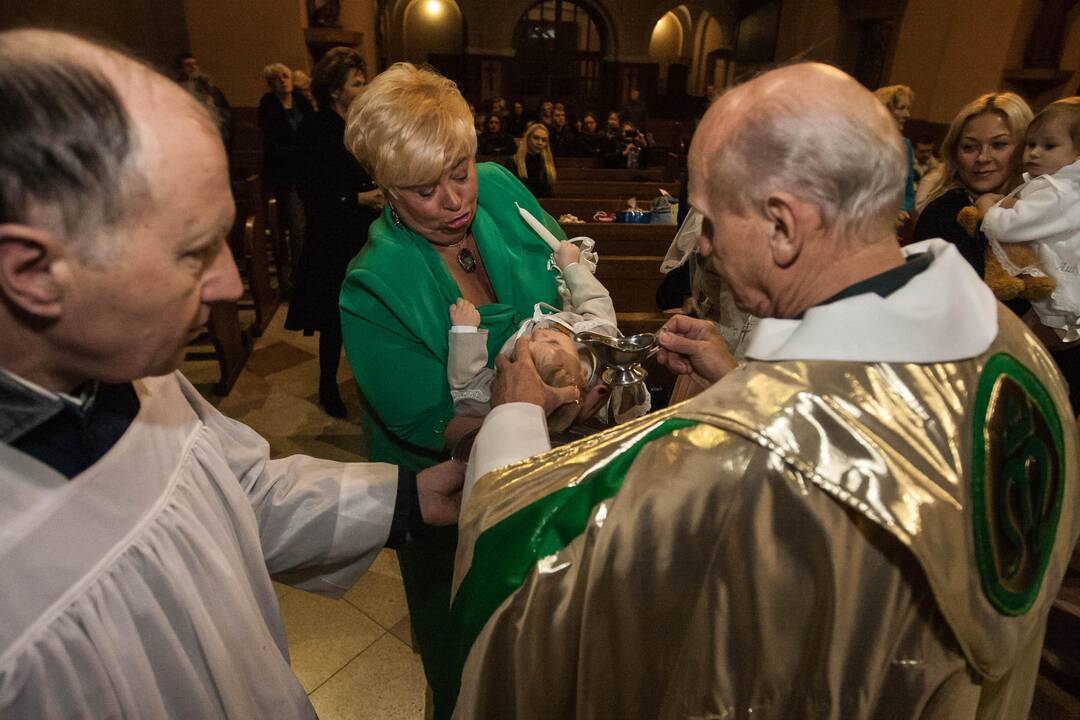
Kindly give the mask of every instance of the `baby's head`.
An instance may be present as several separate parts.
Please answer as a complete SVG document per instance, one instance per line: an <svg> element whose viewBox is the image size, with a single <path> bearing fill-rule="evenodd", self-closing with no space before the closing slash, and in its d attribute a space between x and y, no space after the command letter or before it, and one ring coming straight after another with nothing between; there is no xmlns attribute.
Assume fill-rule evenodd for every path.
<svg viewBox="0 0 1080 720"><path fill-rule="evenodd" d="M1050 104L1033 118L1028 128L1023 159L1025 171L1034 177L1054 173L1080 158L1080 98L1068 98Z"/></svg>
<svg viewBox="0 0 1080 720"><path fill-rule="evenodd" d="M532 331L530 348L533 362L545 383L554 387L576 386L579 392L579 403L570 403L557 408L548 418L549 429L557 432L565 430L577 419L581 408L580 402L585 399L588 391L587 380L579 353L579 346L566 334L557 329L548 327L539 327Z"/></svg>

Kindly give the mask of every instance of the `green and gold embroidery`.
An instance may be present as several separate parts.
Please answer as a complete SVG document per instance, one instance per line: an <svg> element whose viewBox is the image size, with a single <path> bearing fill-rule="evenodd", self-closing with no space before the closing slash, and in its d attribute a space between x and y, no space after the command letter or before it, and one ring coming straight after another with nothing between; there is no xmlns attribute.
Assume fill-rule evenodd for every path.
<svg viewBox="0 0 1080 720"><path fill-rule="evenodd" d="M976 558L984 594L1000 613L1012 616L1024 614L1036 600L1053 546L1063 500L1064 452L1062 425L1051 397L1038 378L1014 358L1003 353L990 357L980 378L976 394L973 433L972 511Z"/></svg>

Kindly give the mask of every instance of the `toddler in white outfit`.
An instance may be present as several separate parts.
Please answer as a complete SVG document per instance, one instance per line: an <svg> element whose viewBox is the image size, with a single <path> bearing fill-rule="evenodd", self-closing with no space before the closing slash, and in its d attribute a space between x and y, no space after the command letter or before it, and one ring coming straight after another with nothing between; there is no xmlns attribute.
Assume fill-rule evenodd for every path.
<svg viewBox="0 0 1080 720"><path fill-rule="evenodd" d="M1064 342L1080 340L1080 98L1070 98L1050 105L1037 115L1029 125L1024 152L1024 183L1006 197L986 196L980 197L976 205L985 212L982 229L1006 271L1013 275L1044 273L1054 279L1056 287L1048 299L1034 302L1033 306L1043 324L1053 329ZM1000 248L1003 243L1029 243L1036 251L1040 267L1017 267Z"/></svg>

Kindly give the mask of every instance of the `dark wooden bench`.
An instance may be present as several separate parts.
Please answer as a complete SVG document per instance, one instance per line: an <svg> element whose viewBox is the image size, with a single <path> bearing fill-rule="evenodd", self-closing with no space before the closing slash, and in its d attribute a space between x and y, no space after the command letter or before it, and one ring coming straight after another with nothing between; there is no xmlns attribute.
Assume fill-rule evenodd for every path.
<svg viewBox="0 0 1080 720"><path fill-rule="evenodd" d="M556 219L569 212L587 223L593 222L593 217L596 212L601 211L612 213L627 209L629 197L579 197L575 198L557 197L539 199L541 207ZM644 210L651 210L651 198L647 200L637 199L637 208Z"/></svg>
<svg viewBox="0 0 1080 720"><path fill-rule="evenodd" d="M659 269L662 258L657 256L606 255L601 257L596 276L610 292L616 312L629 313L652 312L656 311L655 294L664 278Z"/></svg>
<svg viewBox="0 0 1080 720"><path fill-rule="evenodd" d="M279 305L280 297L272 282L268 254L266 229L267 225L267 213L257 176L252 176L241 182L234 182L233 189L237 207L237 213L233 231L238 237L230 243L237 254L237 262L247 286L250 298L245 300L255 310L255 322L252 331L255 336L261 336Z"/></svg>
<svg viewBox="0 0 1080 720"><path fill-rule="evenodd" d="M553 188L554 197L575 197L579 198L602 197L613 197L625 198L634 197L642 200L646 199L651 200L660 194L658 190L662 188L674 197L679 197L679 182L590 181L586 180L570 180L564 181L560 178Z"/></svg>
<svg viewBox="0 0 1080 720"><path fill-rule="evenodd" d="M565 224L561 226L569 237L586 236L595 240L602 259L605 255L656 256L663 259L678 229L672 225L645 225L614 223L585 223L583 224Z"/></svg>
<svg viewBox="0 0 1080 720"><path fill-rule="evenodd" d="M625 169L562 167L557 167L557 178L559 182L580 180L606 182L621 181L661 183L667 179L665 168Z"/></svg>

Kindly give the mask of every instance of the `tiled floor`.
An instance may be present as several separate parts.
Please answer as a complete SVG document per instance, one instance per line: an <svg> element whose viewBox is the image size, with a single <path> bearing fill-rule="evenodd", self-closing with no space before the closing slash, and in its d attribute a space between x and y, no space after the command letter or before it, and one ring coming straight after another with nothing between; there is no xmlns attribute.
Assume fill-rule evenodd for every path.
<svg viewBox="0 0 1080 720"><path fill-rule="evenodd" d="M370 569L341 600L332 600L275 583L286 628L293 668L322 720L351 719L407 720L423 718L426 686L419 657L412 651L407 609L398 562L393 552L384 549ZM350 418L340 421L327 416L317 404L318 373L317 338L283 330L286 307L282 306L257 344L231 394L224 398L215 397L211 389L218 376L216 361L196 360L186 362L182 371L223 412L248 424L269 440L274 457L298 453L345 461L364 460L363 438L357 421L358 403L355 387L343 356L338 378Z"/></svg>

